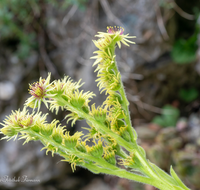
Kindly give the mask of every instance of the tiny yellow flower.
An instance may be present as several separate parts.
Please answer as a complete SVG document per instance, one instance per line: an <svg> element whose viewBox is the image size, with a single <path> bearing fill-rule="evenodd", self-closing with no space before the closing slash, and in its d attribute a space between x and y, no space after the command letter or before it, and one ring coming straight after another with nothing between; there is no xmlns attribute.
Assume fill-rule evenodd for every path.
<svg viewBox="0 0 200 190"><path fill-rule="evenodd" d="M29 98L27 100L25 104L26 105L34 109L38 107L38 111L39 111L41 106L41 102L44 102L45 106L48 108L48 104L47 104L54 95L55 97L55 94L52 94L49 92L53 90L53 86L52 85L50 82L50 78L51 74L49 72L47 79L43 79L40 77L39 81L34 83L31 86L30 84L30 88L29 92L32 96ZM47 97L50 100L46 100Z"/></svg>

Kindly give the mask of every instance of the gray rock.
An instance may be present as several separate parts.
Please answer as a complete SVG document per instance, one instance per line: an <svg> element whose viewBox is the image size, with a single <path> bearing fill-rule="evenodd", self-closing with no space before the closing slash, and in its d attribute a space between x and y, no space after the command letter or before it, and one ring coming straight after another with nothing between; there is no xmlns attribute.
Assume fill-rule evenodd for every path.
<svg viewBox="0 0 200 190"><path fill-rule="evenodd" d="M95 190L93 189L98 190L111 190L111 188L106 184L101 180L103 179L98 178L94 178L96 179L92 180L92 182L83 188L79 190Z"/></svg>
<svg viewBox="0 0 200 190"><path fill-rule="evenodd" d="M4 82L0 82L0 100L6 101L11 99L15 93L16 89L15 90L15 86L12 82L8 81L2 81Z"/></svg>

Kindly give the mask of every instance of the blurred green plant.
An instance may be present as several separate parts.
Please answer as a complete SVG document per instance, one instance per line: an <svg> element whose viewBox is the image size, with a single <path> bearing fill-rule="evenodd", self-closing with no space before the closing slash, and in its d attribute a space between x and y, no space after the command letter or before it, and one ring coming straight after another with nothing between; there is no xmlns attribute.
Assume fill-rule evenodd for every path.
<svg viewBox="0 0 200 190"><path fill-rule="evenodd" d="M200 17L196 17L198 18L195 27L195 31L193 35L189 38L187 40L182 38L176 40L173 46L171 54L173 60L178 64L187 64L192 62L196 60L197 55L196 54L198 47L197 41L198 39L198 35L200 31Z"/></svg>
<svg viewBox="0 0 200 190"><path fill-rule="evenodd" d="M179 93L179 97L184 101L188 103L196 99L199 95L199 93L197 89L193 87L188 89L184 88L180 89Z"/></svg>
<svg viewBox="0 0 200 190"><path fill-rule="evenodd" d="M180 111L176 108L170 105L165 105L162 109L162 114L159 116L155 116L152 121L152 122L157 124L163 127L175 127L180 114Z"/></svg>
<svg viewBox="0 0 200 190"><path fill-rule="evenodd" d="M177 40L174 45L172 49L172 53L171 54L174 61L179 64L187 64L192 62L195 61L196 57L196 52L198 48L197 43L197 34L193 34L188 40L182 39Z"/></svg>
<svg viewBox="0 0 200 190"><path fill-rule="evenodd" d="M65 9L71 5L77 5L80 9L84 9L85 3L89 0L64 0L60 1L54 0L44 0L46 1L38 0L25 1L23 0L1 0L0 3L0 42L3 42L7 44L10 42L12 45L14 40L15 44L14 53L21 59L28 57L31 49L37 49L37 36L39 32L39 25L41 25L43 29L45 28L47 19L46 16L45 11L49 5L61 9Z"/></svg>

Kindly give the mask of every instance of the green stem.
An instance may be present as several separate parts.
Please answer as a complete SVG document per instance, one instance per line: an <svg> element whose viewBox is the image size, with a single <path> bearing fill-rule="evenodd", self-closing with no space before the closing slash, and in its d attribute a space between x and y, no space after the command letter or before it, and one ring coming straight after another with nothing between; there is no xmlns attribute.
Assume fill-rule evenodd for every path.
<svg viewBox="0 0 200 190"><path fill-rule="evenodd" d="M77 156L81 158L89 160L93 162L95 162L103 167L107 167L111 169L115 169L116 167L114 165L110 164L107 162L102 158L101 157L99 158L93 156L85 153L83 153L75 149L67 147L54 141L52 138L48 137L45 136L33 131L34 130L28 129L24 130L23 131L28 133L32 135L33 136L37 136L43 143L46 142L47 142L61 150L62 150L63 153L67 153L66 152Z"/></svg>
<svg viewBox="0 0 200 190"><path fill-rule="evenodd" d="M143 173L145 170L145 174L146 174L155 178L156 180L158 177L157 175L148 162L141 154L137 146L131 147L130 144L129 144L122 142L124 144L121 144L122 146L131 152L134 152L134 155L141 161L142 165L144 168ZM129 103L127 99L123 84L121 80L120 79L120 84L121 88L119 90L120 95L121 93L122 101L122 107L124 108L126 115L126 117L124 119L126 123L128 126L128 131L130 135L131 139L131 142L135 144L135 140L134 135L132 130L132 126L129 109L129 107L128 109ZM114 60L115 64L115 65L114 69L116 73L120 73L119 72L117 65L116 60ZM111 49L112 56L114 56L115 48L115 46L114 45ZM120 77L121 79L121 74Z"/></svg>
<svg viewBox="0 0 200 190"><path fill-rule="evenodd" d="M97 121L90 115L84 112L84 111L73 106L67 101L64 99L60 97L55 97L60 99L58 101L70 108L70 110L76 113L81 117L92 123L98 131L99 131L103 134L109 134L112 138L116 139L119 144L120 145L130 152L134 152L134 155L140 160L142 167L143 165L144 170L141 171L147 171L144 173L153 179L160 180L157 174L156 173L145 158L141 154L135 141L133 142L128 142L118 135L113 132L109 129L103 124Z"/></svg>
<svg viewBox="0 0 200 190"><path fill-rule="evenodd" d="M80 116L78 117L84 118L87 120L85 121L91 122L97 130L103 134L107 134L111 136L112 138L116 139L119 144L123 146L124 144L131 145L132 149L137 148L137 145L135 141L131 143L123 139L123 138L112 131L103 124L95 120L94 117L86 113L81 109L77 108L73 106L67 101L61 97L55 97L56 100L60 103L67 106L71 111L76 113Z"/></svg>
<svg viewBox="0 0 200 190"><path fill-rule="evenodd" d="M149 178L144 176L134 174L127 171L123 169L121 169L115 166L115 170L113 167L111 171L108 167L106 167L98 166L92 163L88 164L88 163L83 162L78 164L77 165L82 167L86 169L88 169L92 172L97 173L101 173L108 174L131 180L147 184L154 186L161 189L166 190L163 187L162 182L161 185ZM66 160L68 155L60 151L58 151L59 155L60 153ZM164 186L166 186L165 184Z"/></svg>
<svg viewBox="0 0 200 190"><path fill-rule="evenodd" d="M131 121L130 114L128 106L128 100L127 100L123 84L121 81L121 89L120 87L119 91L122 97L123 102L122 105L125 110L126 116L124 119L126 123L128 126L128 131L130 135L132 143L133 142L135 142L135 139L133 134Z"/></svg>
<svg viewBox="0 0 200 190"><path fill-rule="evenodd" d="M126 115L126 117L124 119L126 123L128 126L128 131L130 135L131 139L131 140L134 144L135 140L134 135L132 131L132 125L130 116L129 107L128 109L129 104L128 100L127 100L123 84L121 80L120 80L120 84L121 88L119 89L119 93L121 94L123 102L122 100L122 107L124 108ZM114 71L117 73L119 73L119 71L116 60L115 58L114 63L115 64ZM113 57L115 53L115 45L111 48L111 53ZM120 75L120 79L121 79L121 73Z"/></svg>
<svg viewBox="0 0 200 190"><path fill-rule="evenodd" d="M129 179L143 183L152 185L159 188L163 190L167 190L167 187L169 190L169 185L164 184L162 181L153 179L143 176L128 172L128 171L121 169L107 162L102 158L99 158L83 153L71 148L69 148L61 144L57 143L52 139L50 138L33 131L34 130L29 129L25 129L24 132L26 132L32 135L33 136L37 136L45 145L45 142L49 143L55 147L59 148L58 149L58 153L62 155L61 156L65 157L65 154L67 158L67 153L69 153L77 156L84 159L92 161L93 162L89 164L84 162L78 165L84 166L83 167L87 168L92 171L97 171L103 173L119 176L118 177ZM95 163L95 164L93 163L94 161Z"/></svg>
<svg viewBox="0 0 200 190"><path fill-rule="evenodd" d="M92 165L85 163L80 164L80 165L92 171L98 171L102 173L108 174L120 177L120 178L124 178L135 181L151 185L156 187L162 190L171 190L174 188L171 186L166 184L161 181L156 180L146 177L139 175L134 174L122 169L120 169L116 167L116 170L110 170L106 168L102 168L95 165Z"/></svg>
<svg viewBox="0 0 200 190"><path fill-rule="evenodd" d="M59 102L61 102L65 105L70 108L70 110L76 113L81 117L86 119L88 121L92 123L98 131L99 131L103 134L107 134L111 136L112 138L116 139L119 144L120 145L124 147L124 148L130 152L134 152L135 154L141 162L144 168L146 168L146 169L151 176L157 176L155 172L150 165L142 155L141 155L139 150L135 141L133 142L128 142L118 135L116 134L104 125L101 123L97 121L90 115L84 112L84 111L73 106L67 101L64 99L60 97L55 97L58 98L59 98Z"/></svg>

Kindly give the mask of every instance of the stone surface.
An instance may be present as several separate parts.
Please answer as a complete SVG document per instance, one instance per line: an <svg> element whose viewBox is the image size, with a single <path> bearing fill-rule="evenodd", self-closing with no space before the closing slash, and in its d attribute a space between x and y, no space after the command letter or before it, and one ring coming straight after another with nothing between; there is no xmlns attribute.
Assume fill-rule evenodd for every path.
<svg viewBox="0 0 200 190"><path fill-rule="evenodd" d="M9 81L2 81L4 82L0 82L0 100L7 101L11 99L15 93L16 91L15 87L13 83Z"/></svg>

